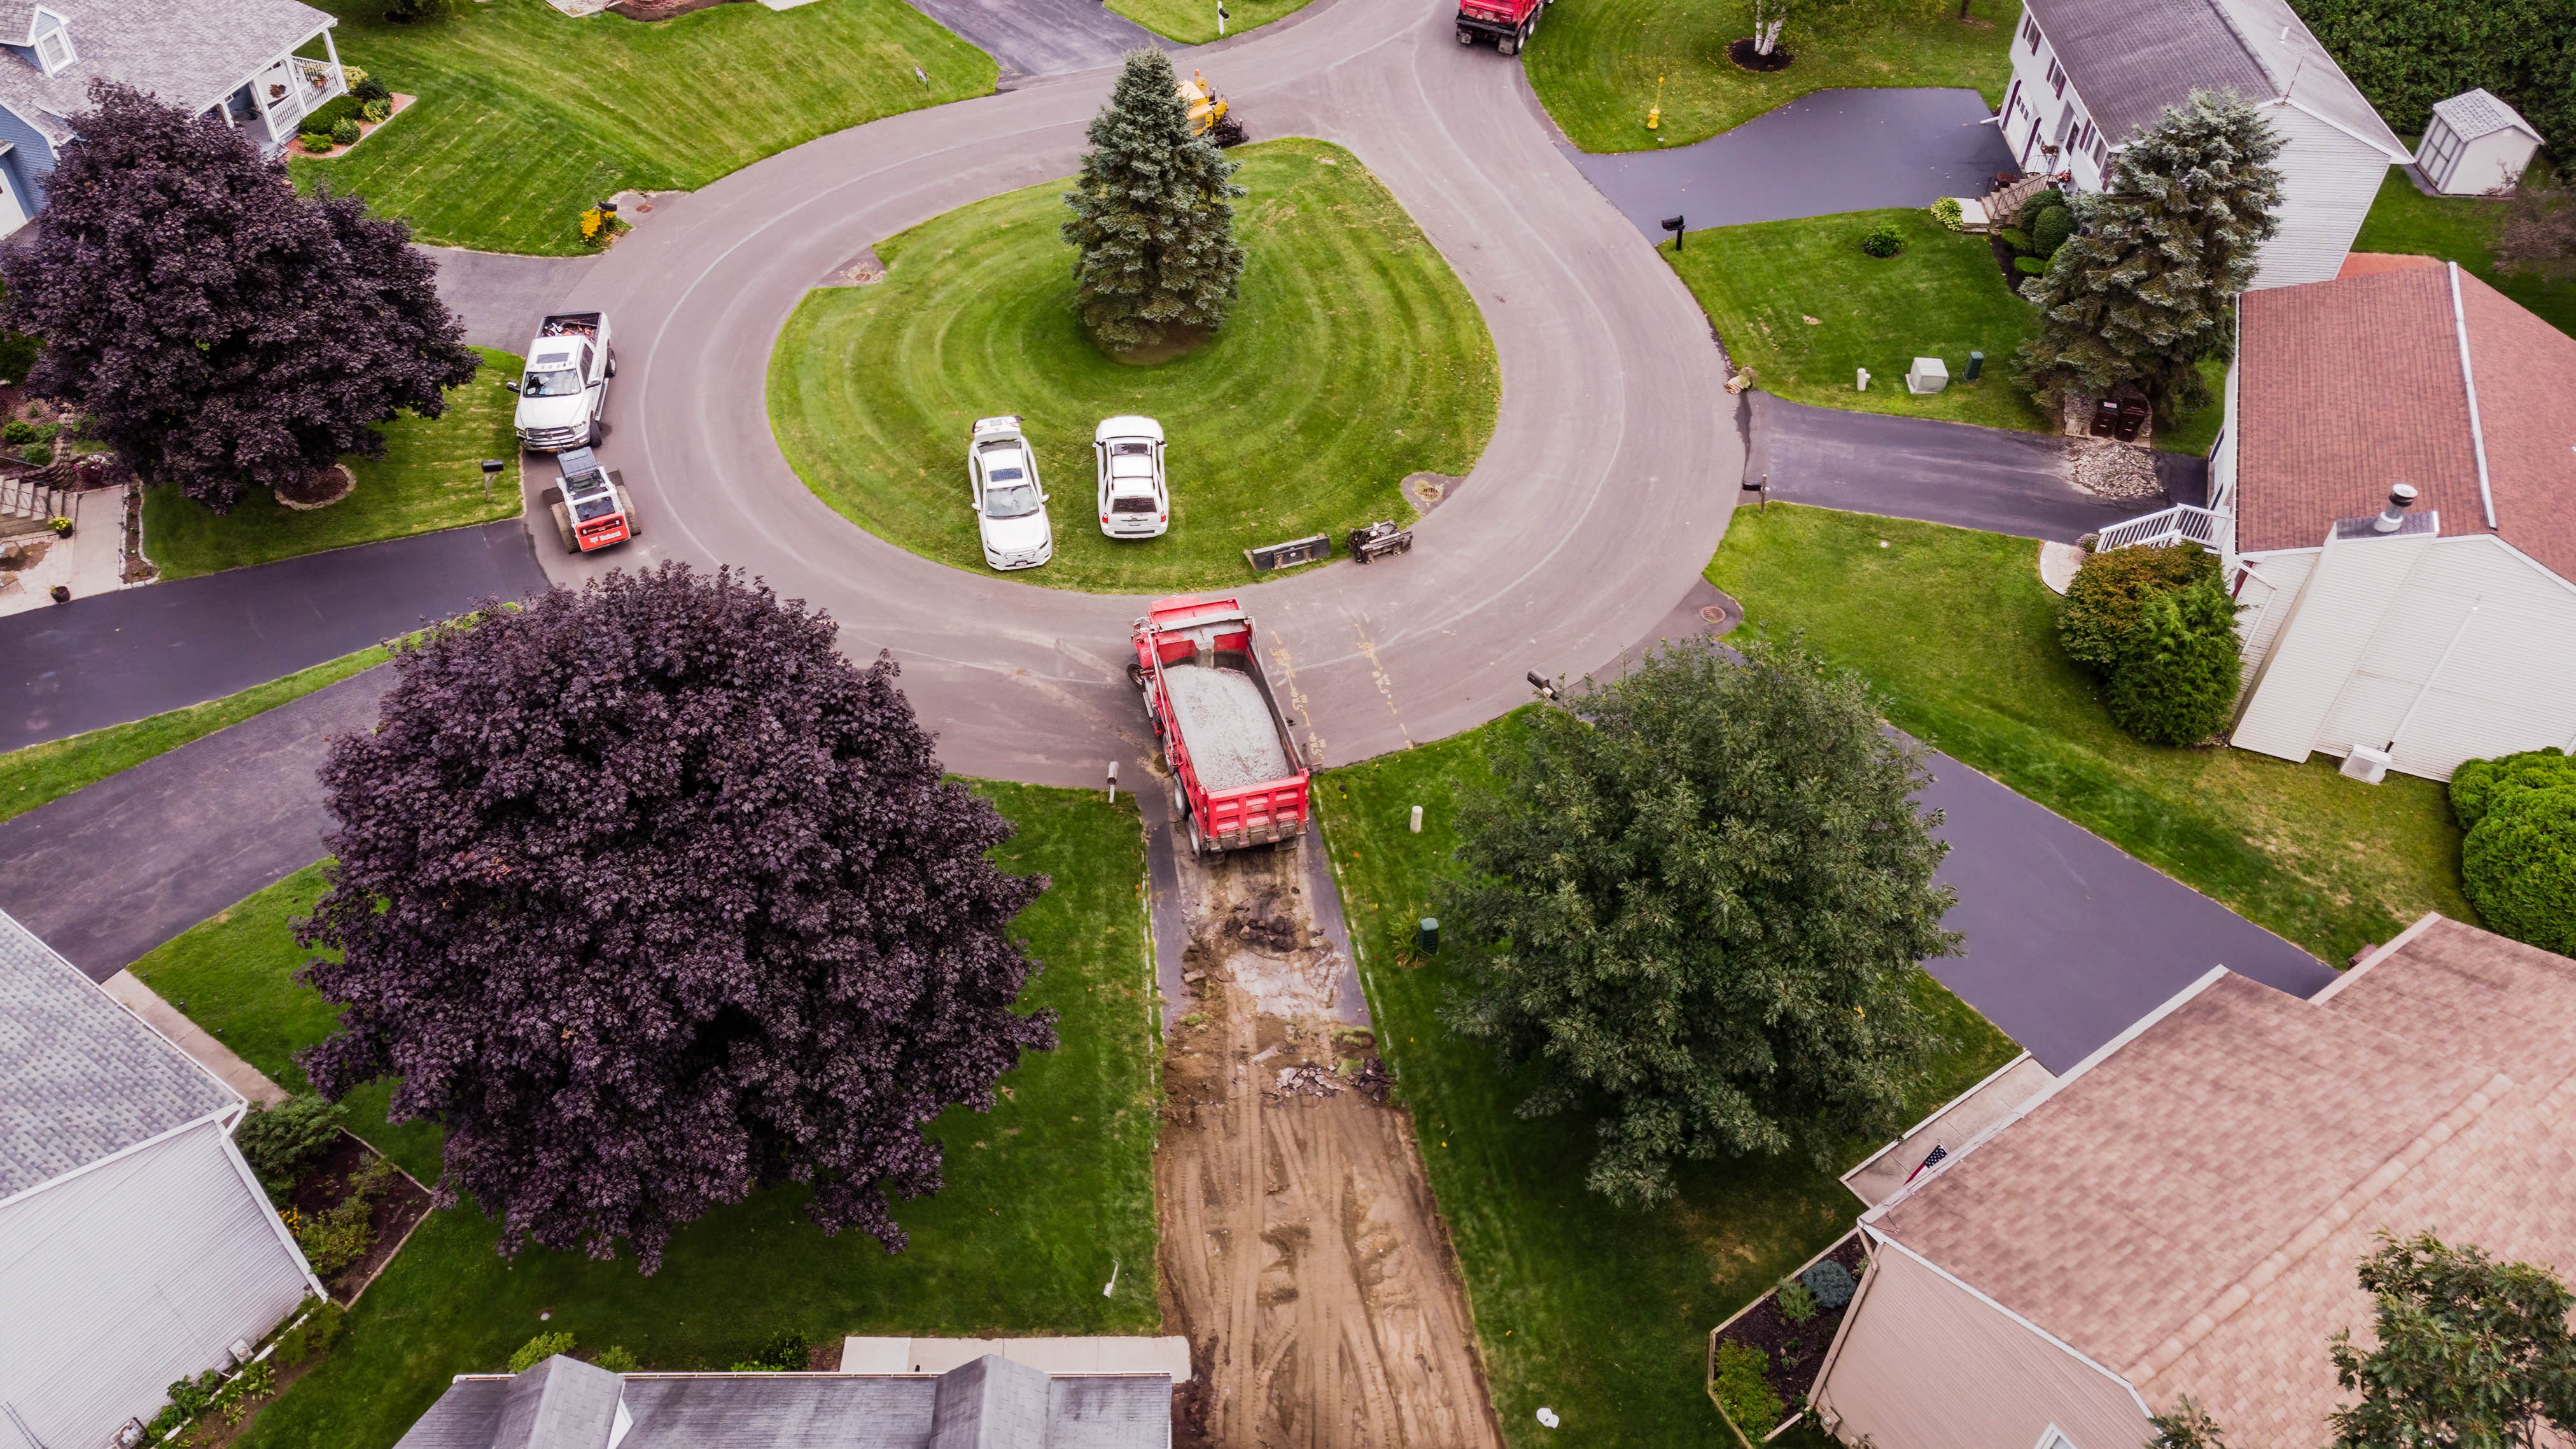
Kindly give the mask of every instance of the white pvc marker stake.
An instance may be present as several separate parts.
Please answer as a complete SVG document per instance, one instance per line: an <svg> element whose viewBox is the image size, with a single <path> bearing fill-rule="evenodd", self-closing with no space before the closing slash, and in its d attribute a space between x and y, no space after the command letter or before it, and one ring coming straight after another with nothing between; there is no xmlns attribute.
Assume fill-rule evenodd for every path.
<svg viewBox="0 0 2576 1449"><path fill-rule="evenodd" d="M1856 390L1865 391L1869 383L1871 375L1866 368L1856 368Z"/></svg>
<svg viewBox="0 0 2576 1449"><path fill-rule="evenodd" d="M1551 1408L1542 1406L1536 1412L1536 1418L1543 1426L1553 1429L1560 1426L1561 1419Z"/></svg>
<svg viewBox="0 0 2576 1449"><path fill-rule="evenodd" d="M1114 760L1108 763L1107 772L1107 800L1114 804L1118 770L1118 763Z"/></svg>
<svg viewBox="0 0 2576 1449"><path fill-rule="evenodd" d="M1411 807L1410 822L1411 833L1421 834L1423 823L1423 807L1417 804Z"/></svg>
<svg viewBox="0 0 2576 1449"><path fill-rule="evenodd" d="M1113 1257L1113 1276L1103 1290L1103 1297L1108 1297L1113 1294L1119 1274L1119 1261Z"/></svg>

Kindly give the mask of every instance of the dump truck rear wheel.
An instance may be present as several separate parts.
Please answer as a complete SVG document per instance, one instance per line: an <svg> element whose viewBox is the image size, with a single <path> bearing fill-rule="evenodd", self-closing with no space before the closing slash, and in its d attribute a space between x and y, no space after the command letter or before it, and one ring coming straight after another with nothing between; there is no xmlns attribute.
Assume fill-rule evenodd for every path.
<svg viewBox="0 0 2576 1449"><path fill-rule="evenodd" d="M1144 690L1147 682L1146 673L1143 666L1139 662L1130 661L1126 667L1126 674L1132 686L1140 691Z"/></svg>
<svg viewBox="0 0 2576 1449"><path fill-rule="evenodd" d="M1499 39L1497 45L1498 52L1505 57L1514 56L1518 50L1517 37L1507 36Z"/></svg>
<svg viewBox="0 0 2576 1449"><path fill-rule="evenodd" d="M572 522L566 505L557 501L549 509L560 544L567 553L577 554L579 549Z"/></svg>
<svg viewBox="0 0 2576 1449"><path fill-rule="evenodd" d="M1456 31L1457 40L1462 45L1473 45L1477 38L1473 32L1462 27Z"/></svg>

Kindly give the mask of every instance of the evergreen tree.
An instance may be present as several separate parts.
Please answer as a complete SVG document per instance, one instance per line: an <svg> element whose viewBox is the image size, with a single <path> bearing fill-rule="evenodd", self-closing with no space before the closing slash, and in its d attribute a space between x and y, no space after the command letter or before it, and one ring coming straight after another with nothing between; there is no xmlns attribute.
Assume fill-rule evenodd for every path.
<svg viewBox="0 0 2576 1449"><path fill-rule="evenodd" d="M2234 627L2235 604L2214 581L2204 581L2151 600L2140 614L2134 644L2112 674L2108 702L2114 720L2127 732L2150 743L2181 745L2199 743L2227 725L2240 687L2241 649Z"/></svg>
<svg viewBox="0 0 2576 1449"><path fill-rule="evenodd" d="M2047 318L2040 334L2023 341L2014 379L2054 414L2064 394L2099 398L2125 382L2142 385L2166 420L2209 401L2196 364L2228 345L2234 296L2252 283L2261 245L2276 233L2283 178L2272 164L2283 144L2257 112L2236 97L2195 92L2186 104L2167 108L2154 128L2140 128L2115 158L2107 192L2078 198L2079 231L2058 249L2033 291Z"/></svg>
<svg viewBox="0 0 2576 1449"><path fill-rule="evenodd" d="M1247 193L1229 180L1236 169L1210 139L1192 135L1170 58L1158 49L1131 51L1109 102L1092 121L1077 189L1064 195L1074 217L1063 225L1063 236L1080 248L1076 309L1094 337L1105 349L1125 351L1162 342L1175 328L1218 328L1227 314L1245 257L1232 238L1230 199Z"/></svg>

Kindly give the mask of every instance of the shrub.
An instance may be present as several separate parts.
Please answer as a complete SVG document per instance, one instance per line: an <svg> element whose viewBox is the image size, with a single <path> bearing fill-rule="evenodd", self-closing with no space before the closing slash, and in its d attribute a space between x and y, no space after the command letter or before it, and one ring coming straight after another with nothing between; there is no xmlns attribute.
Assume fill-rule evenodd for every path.
<svg viewBox="0 0 2576 1449"><path fill-rule="evenodd" d="M352 144L359 140L362 134L359 122L353 117L345 117L333 124L329 137L335 144L344 146Z"/></svg>
<svg viewBox="0 0 2576 1449"><path fill-rule="evenodd" d="M567 1332L539 1333L524 1344L509 1357L508 1371L513 1374L521 1373L546 1359L559 1354L569 1354L575 1345L574 1334Z"/></svg>
<svg viewBox="0 0 2576 1449"><path fill-rule="evenodd" d="M360 72L353 72L361 77L352 83L349 93L363 103L376 102L389 102L392 95L389 85L380 78Z"/></svg>
<svg viewBox="0 0 2576 1449"><path fill-rule="evenodd" d="M1945 197L1936 200L1927 210L1935 222L1948 230L1959 231L1964 227L1964 213L1959 198Z"/></svg>
<svg viewBox="0 0 2576 1449"><path fill-rule="evenodd" d="M347 1196L327 1212L300 1223L293 1232L316 1273L327 1278L362 1260L374 1243L373 1205L391 1183L396 1170L390 1160L376 1155L350 1177Z"/></svg>
<svg viewBox="0 0 2576 1449"><path fill-rule="evenodd" d="M2035 254L2044 258L2052 255L2074 232L2075 220L2071 210L2061 205L2042 212L2036 220L2030 233Z"/></svg>
<svg viewBox="0 0 2576 1449"><path fill-rule="evenodd" d="M301 1321L278 1337L270 1358L280 1369L291 1369L308 1359L324 1354L336 1343L344 1325L345 1311L338 1303L306 1299Z"/></svg>
<svg viewBox="0 0 2576 1449"><path fill-rule="evenodd" d="M800 1332L782 1331L772 1335L753 1358L733 1364L733 1372L800 1372L805 1370L810 1360L811 1342Z"/></svg>
<svg viewBox="0 0 2576 1449"><path fill-rule="evenodd" d="M2045 275L2047 264L2042 258L2032 255L2023 255L2013 258L2013 266L2016 273L2026 277L2039 277Z"/></svg>
<svg viewBox="0 0 2576 1449"><path fill-rule="evenodd" d="M2033 238L2028 231L2015 227L2006 226L1997 229L1995 234L2010 248L2017 254L2030 254L2034 249Z"/></svg>
<svg viewBox="0 0 2576 1449"><path fill-rule="evenodd" d="M200 1413L211 1403L224 1381L220 1370L209 1369L195 1378L175 1380L167 1389L171 1407L178 1411L178 1418L185 1419Z"/></svg>
<svg viewBox="0 0 2576 1449"><path fill-rule="evenodd" d="M1800 1281L1794 1279L1780 1286L1774 1300L1781 1317L1791 1324L1802 1326L1813 1320L1819 1311L1819 1303L1813 1292Z"/></svg>
<svg viewBox="0 0 2576 1449"><path fill-rule="evenodd" d="M1780 1399L1767 1382L1767 1353L1748 1345L1730 1342L1720 1344L1716 1356L1716 1370L1709 1387L1710 1394L1735 1425L1749 1437L1757 1438L1779 1423L1784 1413Z"/></svg>
<svg viewBox="0 0 2576 1449"><path fill-rule="evenodd" d="M1865 234L1860 243L1861 250L1867 255L1883 259L1896 256L1903 250L1904 242L1902 234L1894 225L1882 223Z"/></svg>
<svg viewBox="0 0 2576 1449"><path fill-rule="evenodd" d="M0 440L12 446L21 446L37 441L40 434L33 424L24 420L11 420L4 427L0 427Z"/></svg>
<svg viewBox="0 0 2576 1449"><path fill-rule="evenodd" d="M2058 611L2058 636L2068 656L2099 673L2108 673L2126 655L2141 611L2153 599L2200 581L2217 581L2221 567L2217 556L2192 544L2125 548L2089 555L2079 569Z"/></svg>
<svg viewBox="0 0 2576 1449"><path fill-rule="evenodd" d="M54 461L55 449L48 443L37 443L28 445L20 451L24 462L36 466L45 466Z"/></svg>
<svg viewBox="0 0 2576 1449"><path fill-rule="evenodd" d="M2014 224L2020 231L2029 232L2035 230L2040 217L2050 210L2065 209L2069 204L2064 194L2051 187L2043 187L2026 199L2014 218Z"/></svg>
<svg viewBox="0 0 2576 1449"><path fill-rule="evenodd" d="M2576 770L2516 756L2529 763L2487 784L2476 824L2469 829L2462 848L2463 888L2491 930L2560 954L2576 953Z"/></svg>
<svg viewBox="0 0 2576 1449"><path fill-rule="evenodd" d="M2234 626L2235 604L2213 580L2200 582L2152 601L2142 613L2130 651L2114 669L2107 700L2113 719L2127 732L2148 743L2183 745L2199 743L2223 728L2231 717L2241 681L2241 648Z"/></svg>
<svg viewBox="0 0 2576 1449"><path fill-rule="evenodd" d="M621 1345L612 1345L596 1354L592 1361L594 1366L610 1372L623 1374L636 1372L640 1365L632 1353Z"/></svg>
<svg viewBox="0 0 2576 1449"><path fill-rule="evenodd" d="M1801 1274L1801 1282L1810 1291L1821 1308L1828 1311L1839 1310L1848 1305L1857 1289L1852 1273L1842 1264L1828 1258L1815 1264Z"/></svg>
<svg viewBox="0 0 2576 1449"><path fill-rule="evenodd" d="M385 0L384 13L386 20L400 25L442 17L452 12L453 6L452 0Z"/></svg>
<svg viewBox="0 0 2576 1449"><path fill-rule="evenodd" d="M289 1192L307 1167L324 1155L335 1142L344 1113L342 1108L311 1094L292 1097L274 1107L253 1109L235 1130L235 1145L272 1195L281 1197Z"/></svg>
<svg viewBox="0 0 2576 1449"><path fill-rule="evenodd" d="M362 120L372 124L382 122L390 116L392 109L391 101L384 99L369 99L362 104L360 114Z"/></svg>
<svg viewBox="0 0 2576 1449"><path fill-rule="evenodd" d="M2449 784L2449 797L2462 827L2474 828L2484 817L2498 788L2509 784L2517 788L2551 789L2564 785L2576 785L2576 758L2553 747L2491 759L2469 760L2457 768Z"/></svg>

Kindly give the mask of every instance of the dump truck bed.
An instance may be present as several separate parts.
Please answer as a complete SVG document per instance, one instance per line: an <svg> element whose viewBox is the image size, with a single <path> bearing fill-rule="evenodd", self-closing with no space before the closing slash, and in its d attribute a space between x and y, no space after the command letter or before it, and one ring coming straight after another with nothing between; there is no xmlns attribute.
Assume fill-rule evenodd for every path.
<svg viewBox="0 0 2576 1449"><path fill-rule="evenodd" d="M1254 626L1235 600L1183 596L1159 601L1135 627L1136 662L1132 671L1170 766L1194 848L1206 853L1293 840L1304 831L1311 783L1254 648Z"/></svg>

